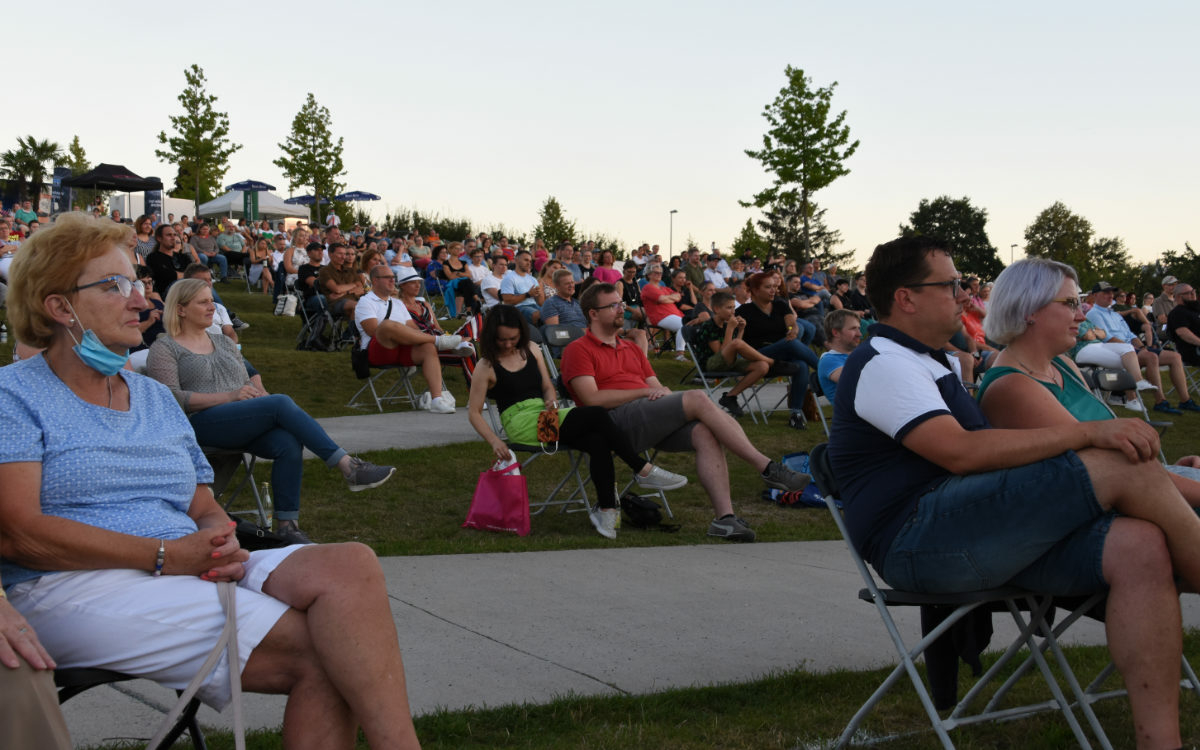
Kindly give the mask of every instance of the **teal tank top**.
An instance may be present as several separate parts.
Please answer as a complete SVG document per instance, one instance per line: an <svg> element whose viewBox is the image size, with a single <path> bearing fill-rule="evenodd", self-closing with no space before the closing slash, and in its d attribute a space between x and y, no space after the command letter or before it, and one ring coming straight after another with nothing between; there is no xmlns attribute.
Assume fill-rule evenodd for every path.
<svg viewBox="0 0 1200 750"><path fill-rule="evenodd" d="M1060 404L1079 421L1101 421L1115 418L1110 410L1094 395L1071 369L1056 357L1052 363L1062 376L1064 387L1060 388L1053 384L1042 381L1017 368L1002 366L994 366L984 373L977 392L977 398L981 401L990 384L1007 375L1016 373L1031 378L1049 390Z"/></svg>

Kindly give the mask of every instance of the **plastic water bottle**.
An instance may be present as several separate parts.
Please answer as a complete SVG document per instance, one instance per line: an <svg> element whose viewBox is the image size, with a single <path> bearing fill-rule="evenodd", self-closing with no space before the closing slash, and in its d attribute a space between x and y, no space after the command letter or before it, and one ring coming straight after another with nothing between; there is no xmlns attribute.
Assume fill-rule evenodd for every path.
<svg viewBox="0 0 1200 750"><path fill-rule="evenodd" d="M261 484L260 496L262 501L263 511L266 517L266 527L268 530L273 528L273 505L270 493L270 483L264 480Z"/></svg>
<svg viewBox="0 0 1200 750"><path fill-rule="evenodd" d="M8 333L7 329L6 322L0 322L0 344L4 344L8 342Z"/></svg>

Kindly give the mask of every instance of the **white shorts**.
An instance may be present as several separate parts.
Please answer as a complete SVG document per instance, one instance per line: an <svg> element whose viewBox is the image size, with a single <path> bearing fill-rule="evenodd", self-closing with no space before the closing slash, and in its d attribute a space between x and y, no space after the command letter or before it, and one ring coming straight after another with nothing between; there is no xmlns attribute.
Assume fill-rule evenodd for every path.
<svg viewBox="0 0 1200 750"><path fill-rule="evenodd" d="M183 689L190 683L218 640L225 620L215 585L192 576L154 576L146 571L115 569L53 573L14 585L7 592L12 603L24 615L60 668L88 667L103 668L150 679L172 689ZM253 651L290 607L260 591L274 568L303 545L293 545L284 548L251 552L245 575L236 588L240 674ZM196 695L214 709L221 710L231 701L227 653L223 655Z"/></svg>
<svg viewBox="0 0 1200 750"><path fill-rule="evenodd" d="M1075 356L1076 363L1082 365L1091 365L1114 369L1123 369L1121 358L1124 354L1135 351L1131 344L1119 342L1094 342L1081 348Z"/></svg>

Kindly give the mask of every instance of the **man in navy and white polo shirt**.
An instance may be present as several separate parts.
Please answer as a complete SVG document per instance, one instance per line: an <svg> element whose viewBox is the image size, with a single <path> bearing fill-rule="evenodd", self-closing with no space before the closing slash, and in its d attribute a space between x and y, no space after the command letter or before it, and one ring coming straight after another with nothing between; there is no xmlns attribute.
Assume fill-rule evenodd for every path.
<svg viewBox="0 0 1200 750"><path fill-rule="evenodd" d="M1136 420L1073 423L1032 430L993 430L961 382L957 361L942 350L958 328L966 295L951 257L940 241L927 237L904 237L877 247L866 268L868 293L881 321L846 361L838 385L829 455L842 489L847 523L854 545L890 585L905 590L954 593L1011 585L1048 593L1083 594L1108 589L1106 629L1111 653L1129 691L1138 747L1178 747L1179 665L1182 651L1180 609L1173 576L1200 577L1188 535L1195 535L1196 519L1157 461L1158 437L1146 423Z"/></svg>

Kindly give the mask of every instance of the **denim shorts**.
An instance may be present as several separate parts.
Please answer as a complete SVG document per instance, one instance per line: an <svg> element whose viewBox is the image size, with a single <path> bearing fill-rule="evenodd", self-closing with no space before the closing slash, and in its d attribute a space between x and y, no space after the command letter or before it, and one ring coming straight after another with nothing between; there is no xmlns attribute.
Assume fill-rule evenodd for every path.
<svg viewBox="0 0 1200 750"><path fill-rule="evenodd" d="M1089 594L1107 588L1102 572L1103 546L1116 513L1100 508L1084 465L1072 451L1062 455L1020 467L949 479L919 498L917 507L895 537L885 558L881 575L888 584L902 590L931 593L957 593L1011 585L1036 591L1064 595Z"/></svg>

